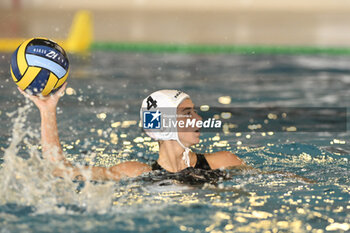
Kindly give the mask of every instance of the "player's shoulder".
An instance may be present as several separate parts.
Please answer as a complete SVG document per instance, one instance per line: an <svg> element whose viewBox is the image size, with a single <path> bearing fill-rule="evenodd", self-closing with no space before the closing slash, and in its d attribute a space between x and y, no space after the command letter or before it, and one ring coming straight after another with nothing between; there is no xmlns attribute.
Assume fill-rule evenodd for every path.
<svg viewBox="0 0 350 233"><path fill-rule="evenodd" d="M229 151L221 151L217 152L204 154L205 157L208 162L208 163L212 169L224 168L233 166L237 166L244 165L244 163L242 159L241 159L236 155Z"/></svg>

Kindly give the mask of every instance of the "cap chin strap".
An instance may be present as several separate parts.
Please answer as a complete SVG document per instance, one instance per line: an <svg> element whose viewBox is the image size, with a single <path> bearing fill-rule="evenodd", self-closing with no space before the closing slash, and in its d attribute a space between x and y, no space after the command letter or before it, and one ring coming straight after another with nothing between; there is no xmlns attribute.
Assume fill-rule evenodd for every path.
<svg viewBox="0 0 350 233"><path fill-rule="evenodd" d="M189 154L190 150L189 148L184 146L179 139L178 137L177 140L177 141L184 150L182 160L184 160L184 161L188 168L189 166L190 168L190 161Z"/></svg>

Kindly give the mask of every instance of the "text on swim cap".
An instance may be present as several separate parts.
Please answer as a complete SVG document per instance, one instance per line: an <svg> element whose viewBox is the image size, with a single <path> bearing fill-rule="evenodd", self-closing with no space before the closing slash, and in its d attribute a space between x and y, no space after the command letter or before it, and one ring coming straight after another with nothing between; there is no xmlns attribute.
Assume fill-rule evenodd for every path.
<svg viewBox="0 0 350 233"><path fill-rule="evenodd" d="M183 92L181 91L177 91L177 92L174 97L175 98L176 98Z"/></svg>

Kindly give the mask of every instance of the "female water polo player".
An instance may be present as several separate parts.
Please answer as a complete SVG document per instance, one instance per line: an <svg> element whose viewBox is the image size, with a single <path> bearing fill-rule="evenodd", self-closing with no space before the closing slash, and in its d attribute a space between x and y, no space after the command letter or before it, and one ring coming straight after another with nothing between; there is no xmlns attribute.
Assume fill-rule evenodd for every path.
<svg viewBox="0 0 350 233"><path fill-rule="evenodd" d="M177 122L177 124L170 124L172 127L160 127L160 129L148 128L144 126L144 130L147 135L159 142L159 156L157 161L153 163L151 167L153 171L161 171L162 175L164 172L179 174L170 177L185 183L194 184L199 184L205 182L215 181L221 178L226 178L226 174L216 169L225 168L237 168L245 170L253 170L260 174L280 174L287 177L300 179L308 183L314 183L315 181L306 178L289 172L273 171L269 171L265 172L258 170L246 165L239 157L228 151L221 151L213 153L201 154L192 153L189 147L199 143L199 128L193 127L194 126L181 128L179 122L193 121L201 121L202 119L195 111L193 102L188 95L180 91L174 90L161 90L153 93L143 100L140 112L141 118L145 124L145 114L152 114L151 122L155 118L160 117L160 113L170 122ZM166 179L170 176L164 176ZM187 177L182 177L183 174Z"/></svg>
<svg viewBox="0 0 350 233"><path fill-rule="evenodd" d="M61 162L65 166L60 166L55 169L54 175L59 176L67 175L74 179L78 178L85 179L83 174L90 171L90 176L92 180L118 180L124 177L135 177L147 172L154 170L162 170L173 173L183 170L190 167L208 170L244 165L244 162L235 155L227 151L223 151L210 154L196 154L190 151L189 147L198 143L200 134L198 128L189 128L185 131L178 131L176 127L169 128L162 131L154 131L145 129L146 134L154 139L159 141L159 158L151 167L143 163L133 161L125 162L109 168L99 167L85 167L81 169L75 167L65 159L59 140L56 117L56 110L58 101L63 94L67 84L65 84L61 89L51 96L43 98L26 94L25 92L19 89L20 92L35 103L40 112L41 120L41 137L43 157L54 162ZM144 100L140 112L142 116L145 109L156 111L162 108L168 108L176 120L181 120L181 117L177 118L176 115L182 115L189 116L193 119L200 120L200 116L194 111L194 105L188 95L182 92L174 90L162 90L153 93Z"/></svg>
<svg viewBox="0 0 350 233"><path fill-rule="evenodd" d="M190 151L189 147L199 143L200 129L195 127L180 128L176 122L185 122L188 120L201 121L202 119L196 112L192 101L189 96L183 92L175 90L161 90L153 93L143 100L140 113L142 120L144 117L144 113L153 112L156 118L160 112L167 118L165 122L175 122L175 124L170 123L170 127L158 129L147 129L144 127L146 134L159 142L159 158L152 166L152 170L163 170L174 173L185 169L188 167L198 168L206 170L212 170L222 168L245 165L245 163L238 157L232 153L227 151L223 151L207 154L197 154Z"/></svg>

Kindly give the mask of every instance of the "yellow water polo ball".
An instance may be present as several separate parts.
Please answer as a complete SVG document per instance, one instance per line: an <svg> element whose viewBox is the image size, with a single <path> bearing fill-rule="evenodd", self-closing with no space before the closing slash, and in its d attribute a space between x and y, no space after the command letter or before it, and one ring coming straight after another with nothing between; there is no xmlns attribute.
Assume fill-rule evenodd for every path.
<svg viewBox="0 0 350 233"><path fill-rule="evenodd" d="M32 38L23 42L15 51L12 55L10 69L11 75L14 81L18 86L21 89L33 95L41 95L46 96L58 90L65 82L68 76L69 70L69 62L66 53L63 48L53 41L45 38Z"/></svg>

